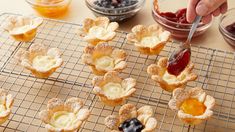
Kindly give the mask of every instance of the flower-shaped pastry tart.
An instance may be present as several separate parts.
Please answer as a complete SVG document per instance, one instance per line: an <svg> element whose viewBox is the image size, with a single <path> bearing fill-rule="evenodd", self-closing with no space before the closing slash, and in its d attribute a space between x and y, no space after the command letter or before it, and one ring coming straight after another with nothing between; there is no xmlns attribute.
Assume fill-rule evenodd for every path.
<svg viewBox="0 0 235 132"><path fill-rule="evenodd" d="M119 49L115 49L110 46L107 44L100 44L94 47L92 46L87 46L84 51L85 52L82 58L83 62L91 67L92 70L94 74L99 75L104 75L106 72L111 71L120 71L124 69L127 65L125 60L127 55L126 54L124 50Z"/></svg>
<svg viewBox="0 0 235 132"><path fill-rule="evenodd" d="M14 100L13 99L13 98L11 94L7 94L3 89L0 89L0 124L2 124L7 120L11 113L11 108Z"/></svg>
<svg viewBox="0 0 235 132"><path fill-rule="evenodd" d="M123 79L118 76L118 72L113 71L109 71L111 72L107 72L104 76L98 76L93 78L92 83L94 87L93 91L100 97L100 99L104 104L112 106L120 105L127 98L131 96L136 90L135 88L134 88L136 84L136 80L132 78L129 78Z"/></svg>
<svg viewBox="0 0 235 132"><path fill-rule="evenodd" d="M148 74L150 74L152 79L157 82L158 82L161 87L162 88L167 91L170 92L171 92L175 89L179 87L183 88L188 83L186 82L192 81L197 79L197 75L194 73L192 73L192 71L194 67L195 66L191 63L182 71L180 75L176 76L172 75L167 72L167 66L168 58L163 57L165 58L159 58L158 64L151 64L147 69Z"/></svg>
<svg viewBox="0 0 235 132"><path fill-rule="evenodd" d="M46 129L51 132L70 132L78 130L81 126L84 121L88 118L90 114L90 110L89 110L86 108L81 108L83 107L83 103L80 99L74 97L67 99L65 103L61 100L57 98L53 98L49 100L47 105L47 109L40 112L39 115L41 119L46 125Z"/></svg>
<svg viewBox="0 0 235 132"><path fill-rule="evenodd" d="M173 91L173 100L172 98L169 102L169 106L172 110L176 110L179 118L180 119L184 122L191 125L195 125L200 124L203 120L207 120L208 119L213 115L213 111L211 109L214 107L215 103L215 99L211 96L206 94L201 88L197 87L196 88L192 88L188 90L182 89L183 88L178 88Z"/></svg>
<svg viewBox="0 0 235 132"><path fill-rule="evenodd" d="M102 42L107 42L111 40L116 36L116 32L115 31L119 26L117 22L110 22L108 18L106 17L97 17L95 20L88 18L84 20L83 25L83 33L84 39L88 42L93 45L95 45Z"/></svg>
<svg viewBox="0 0 235 132"><path fill-rule="evenodd" d="M132 28L132 33L128 34L127 36L127 40L134 43L135 45L141 53L149 55L159 54L162 49L163 49L165 45L168 41L170 37L170 32L166 31L163 30L160 26L156 25L151 25L147 27L142 25L138 25Z"/></svg>
<svg viewBox="0 0 235 132"><path fill-rule="evenodd" d="M63 61L61 57L61 54L58 48L53 48L47 49L44 45L40 44L32 44L29 49L28 51L19 51L17 55L20 61L22 66L31 71L36 77L41 78L45 78L49 77L52 73L56 71L56 69L60 67L62 65Z"/></svg>
<svg viewBox="0 0 235 132"><path fill-rule="evenodd" d="M153 132L157 127L157 122L156 118L152 117L154 116L154 112L151 106L143 106L137 110L137 108L132 104L126 104L122 106L119 111L119 115L110 115L105 118L105 125L110 129L114 131L133 132Z"/></svg>
<svg viewBox="0 0 235 132"><path fill-rule="evenodd" d="M13 16L9 18L3 27L15 40L20 41L28 41L32 40L35 36L37 31L37 28L42 24L43 20L42 18L38 17L35 18L23 16Z"/></svg>

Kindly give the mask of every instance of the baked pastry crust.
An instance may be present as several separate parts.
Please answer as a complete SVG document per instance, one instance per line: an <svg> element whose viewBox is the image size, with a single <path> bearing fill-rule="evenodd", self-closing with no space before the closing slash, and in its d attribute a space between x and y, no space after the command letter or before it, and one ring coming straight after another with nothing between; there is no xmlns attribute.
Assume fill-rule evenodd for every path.
<svg viewBox="0 0 235 132"><path fill-rule="evenodd" d="M37 30L38 27L43 23L43 19L39 17L34 18L30 17L22 16L12 16L7 19L7 21L3 27L9 34L11 36L16 40L19 41L24 41L26 42L31 40L35 37Z"/></svg>
<svg viewBox="0 0 235 132"><path fill-rule="evenodd" d="M170 37L170 32L166 31L165 31L158 25L154 25L146 26L142 25L138 25L132 28L132 33L129 33L127 36L127 40L133 43L137 47L140 52L144 54L151 55L159 54L162 49L164 48L165 44L169 41Z"/></svg>
<svg viewBox="0 0 235 132"><path fill-rule="evenodd" d="M46 124L45 126L48 131L53 132L69 132L79 130L79 129L84 121L88 118L90 114L90 110L83 108L83 102L79 99L75 97L74 97L67 99L64 103L61 99L55 98L53 98L48 101L47 108L46 110L42 110L39 114L39 116L44 123Z"/></svg>
<svg viewBox="0 0 235 132"><path fill-rule="evenodd" d="M83 53L82 59L85 64L89 65L92 70L94 74L99 75L104 75L106 72L111 71L122 71L125 67L126 69L127 64L125 60L127 55L126 54L124 50L119 49L115 49L107 44L103 44L105 43L101 44L100 44L94 47L92 46L87 46L84 51L84 55Z"/></svg>
<svg viewBox="0 0 235 132"><path fill-rule="evenodd" d="M3 124L9 117L11 113L12 103L13 105L14 100L11 94L8 94L4 91L6 90L0 89L0 112L1 110L0 115L0 124Z"/></svg>
<svg viewBox="0 0 235 132"><path fill-rule="evenodd" d="M171 75L167 72L167 66L168 58L164 57L162 58L160 58L157 64L152 64L148 66L147 70L148 74L150 74L152 79L158 83L163 89L169 92L171 92L175 89L180 87L183 88L184 88L187 83L187 82L196 80L197 79L197 75L194 73L192 73L193 67L194 69L194 65L195 64L191 63L182 71L180 75L177 76Z"/></svg>
<svg viewBox="0 0 235 132"><path fill-rule="evenodd" d="M177 111L177 114L179 118L180 119L184 122L188 124L195 125L199 124L204 120L206 120L210 118L213 114L212 108L213 108L215 104L215 100L212 96L208 95L204 92L202 88L196 87L197 88L192 88L188 90L182 89L183 88L178 88L173 91L173 98L170 100L168 106L169 104L170 109ZM180 109L181 104L188 98L194 98L201 102L206 106L206 110L205 111L202 115L196 116L194 116L190 114L185 113L181 110Z"/></svg>
<svg viewBox="0 0 235 132"><path fill-rule="evenodd" d="M83 34L80 35L84 36L84 40L85 40L91 44L94 45L100 44L99 43L111 41L116 35L116 30L119 26L120 25L116 22L110 22L110 20L106 17L97 17L97 18L93 20L94 19L87 18L84 20L83 25Z"/></svg>
<svg viewBox="0 0 235 132"><path fill-rule="evenodd" d="M119 115L110 115L106 117L104 123L106 126L107 127L113 131L115 131L119 132L118 130L118 126L126 120L129 119L133 118L137 118L145 127L144 128L141 132L153 132L157 127L157 121L155 117L154 116L154 112L151 106L143 106L137 110L136 106L132 104L124 104L119 110Z"/></svg>
<svg viewBox="0 0 235 132"><path fill-rule="evenodd" d="M20 61L21 65L32 72L36 77L41 78L48 78L52 73L56 71L56 69L60 67L63 63L63 61L61 57L61 54L58 48L52 48L48 49L42 44L38 44L36 43L31 45L28 51L24 51L22 50L17 53L17 56ZM41 63L39 62L44 60L40 60L40 57L45 57L45 59L43 63L46 63L44 64L40 64ZM34 62L36 63L35 59L38 58L38 62L39 64L40 66L35 65ZM51 63L50 65L50 61L54 61ZM46 67L47 65L47 69Z"/></svg>
<svg viewBox="0 0 235 132"><path fill-rule="evenodd" d="M118 76L118 72L113 71L109 71L111 72L107 72L102 78L101 76L97 76L93 78L92 83L94 87L93 91L97 94L102 102L107 105L112 106L116 106L121 104L128 98L137 90L134 88L136 84L136 80L132 78L129 78L123 79Z"/></svg>

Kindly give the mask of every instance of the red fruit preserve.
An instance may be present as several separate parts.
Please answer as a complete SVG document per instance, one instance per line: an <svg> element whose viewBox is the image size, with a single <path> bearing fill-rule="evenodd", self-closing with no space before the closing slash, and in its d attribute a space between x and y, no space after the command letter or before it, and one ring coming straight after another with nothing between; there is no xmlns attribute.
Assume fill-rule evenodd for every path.
<svg viewBox="0 0 235 132"><path fill-rule="evenodd" d="M159 15L167 19L168 20L179 23L188 24L187 20L186 19L186 15L187 9L185 8L181 9L180 9L176 12L175 13L171 12L160 12Z"/></svg>
<svg viewBox="0 0 235 132"><path fill-rule="evenodd" d="M190 57L191 53L190 49L182 49L182 50L178 52L169 58L168 63L167 69L168 73L172 74L176 76L178 76L187 66L190 61Z"/></svg>

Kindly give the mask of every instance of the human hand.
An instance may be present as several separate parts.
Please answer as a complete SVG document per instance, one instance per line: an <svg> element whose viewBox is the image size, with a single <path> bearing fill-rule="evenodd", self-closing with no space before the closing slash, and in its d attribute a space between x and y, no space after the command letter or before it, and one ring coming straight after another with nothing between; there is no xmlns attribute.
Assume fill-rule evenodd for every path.
<svg viewBox="0 0 235 132"><path fill-rule="evenodd" d="M187 16L187 21L191 23L192 22L193 22L196 16L196 15L203 16L202 21L204 23L208 23L212 20L212 16L219 16L220 14L224 14L227 10L228 6L227 4L227 0L189 0L187 9L186 18Z"/></svg>

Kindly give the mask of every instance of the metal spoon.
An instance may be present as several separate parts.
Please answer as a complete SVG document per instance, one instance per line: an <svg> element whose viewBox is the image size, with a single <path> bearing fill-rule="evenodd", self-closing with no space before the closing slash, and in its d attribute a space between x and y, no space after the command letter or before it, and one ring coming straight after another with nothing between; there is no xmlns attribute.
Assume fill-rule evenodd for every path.
<svg viewBox="0 0 235 132"><path fill-rule="evenodd" d="M200 23L202 16L196 16L196 17L193 23L188 36L187 40L179 46L178 50L173 52L170 57L168 61L168 67L167 69L169 73L177 76L178 75L185 69L189 62L191 57L191 45L190 43L194 33L195 33L196 30L199 23ZM187 55L186 53L187 51Z"/></svg>

